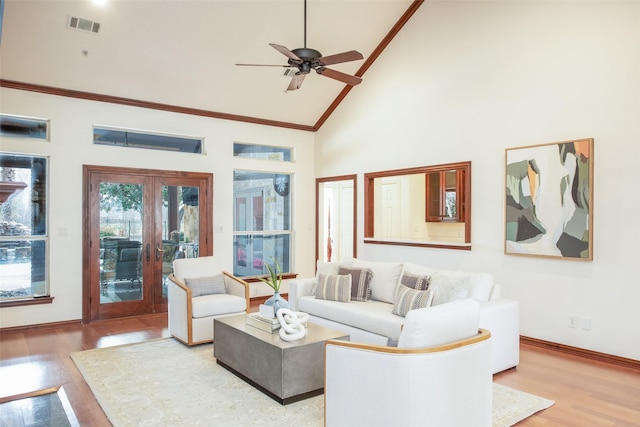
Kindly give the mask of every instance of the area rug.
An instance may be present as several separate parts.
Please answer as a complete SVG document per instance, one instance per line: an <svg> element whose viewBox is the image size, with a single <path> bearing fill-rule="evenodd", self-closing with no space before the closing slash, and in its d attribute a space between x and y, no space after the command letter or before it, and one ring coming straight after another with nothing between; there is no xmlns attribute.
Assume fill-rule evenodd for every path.
<svg viewBox="0 0 640 427"><path fill-rule="evenodd" d="M324 426L324 396L319 396L283 406L218 365L213 356L213 345L202 345L189 348L171 338L165 338L142 343L71 353L71 357L82 374L111 423L117 426ZM525 393L494 383L493 392L493 427L510 426L541 410L550 407L554 402L531 394Z"/></svg>

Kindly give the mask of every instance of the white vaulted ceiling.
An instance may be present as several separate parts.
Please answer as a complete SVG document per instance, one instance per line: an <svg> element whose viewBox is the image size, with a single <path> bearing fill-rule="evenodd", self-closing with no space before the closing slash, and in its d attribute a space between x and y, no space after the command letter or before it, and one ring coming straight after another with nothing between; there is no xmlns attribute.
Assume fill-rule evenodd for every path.
<svg viewBox="0 0 640 427"><path fill-rule="evenodd" d="M346 84L314 73L307 76L300 90L285 92L291 78L283 76L285 67L237 67L235 63L286 64L286 57L268 45L275 42L292 49L304 46L304 0L109 0L101 7L90 0L6 0L0 47L0 76L4 85L13 82L129 99L265 120L313 126L340 96ZM366 64L381 52L378 47L410 8L418 3L411 0L307 0L307 47L317 49L325 56L354 49L364 54L364 60L329 66L346 74L363 74L363 83L351 90L367 90L364 65L375 67L375 62ZM69 14L100 23L99 34L94 34L67 28Z"/></svg>

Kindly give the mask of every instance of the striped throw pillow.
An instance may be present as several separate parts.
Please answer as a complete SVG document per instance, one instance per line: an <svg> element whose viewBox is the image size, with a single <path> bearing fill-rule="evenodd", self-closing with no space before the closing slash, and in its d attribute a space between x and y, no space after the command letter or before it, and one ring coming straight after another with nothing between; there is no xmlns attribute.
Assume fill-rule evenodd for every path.
<svg viewBox="0 0 640 427"><path fill-rule="evenodd" d="M404 317L410 310L427 307L431 306L433 295L431 290L415 290L403 285L399 285L395 297L392 313Z"/></svg>
<svg viewBox="0 0 640 427"><path fill-rule="evenodd" d="M417 275L409 273L403 273L401 280L401 284L410 288L418 290L427 290L430 284L431 276L427 275Z"/></svg>
<svg viewBox="0 0 640 427"><path fill-rule="evenodd" d="M340 267L338 274L341 275L350 275L352 284L351 289L351 300L356 301L369 301L371 293L370 284L374 272L369 268L350 268Z"/></svg>
<svg viewBox="0 0 640 427"><path fill-rule="evenodd" d="M351 275L331 275L319 274L318 276L315 296L317 299L321 299L344 302L349 302L351 299L351 293L352 279Z"/></svg>

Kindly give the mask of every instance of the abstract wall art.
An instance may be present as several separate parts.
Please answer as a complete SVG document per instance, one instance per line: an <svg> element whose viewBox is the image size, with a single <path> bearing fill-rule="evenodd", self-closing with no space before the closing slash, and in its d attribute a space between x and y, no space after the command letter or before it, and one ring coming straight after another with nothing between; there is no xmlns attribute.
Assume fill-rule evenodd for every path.
<svg viewBox="0 0 640 427"><path fill-rule="evenodd" d="M593 260L593 139L578 140L506 149L505 188L505 254L531 256L537 256L589 261Z"/></svg>

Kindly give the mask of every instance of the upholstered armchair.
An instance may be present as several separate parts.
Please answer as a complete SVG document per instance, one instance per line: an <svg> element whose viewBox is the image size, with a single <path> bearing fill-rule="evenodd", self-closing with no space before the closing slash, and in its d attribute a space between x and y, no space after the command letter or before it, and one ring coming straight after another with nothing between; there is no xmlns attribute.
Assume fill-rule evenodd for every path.
<svg viewBox="0 0 640 427"><path fill-rule="evenodd" d="M193 345L213 341L213 318L246 313L249 309L249 285L244 281L222 270L213 255L205 257L176 259L173 264L173 274L169 275L168 290L168 318L169 330L172 336L188 345Z"/></svg>
<svg viewBox="0 0 640 427"><path fill-rule="evenodd" d="M397 347L368 345L344 341L327 341L326 346L325 393L325 425L333 427L362 425L371 426L426 426L449 427L472 426L477 427L492 426L492 375L490 363L490 331L478 329L479 307L474 300L462 300L459 302L409 311Z"/></svg>

